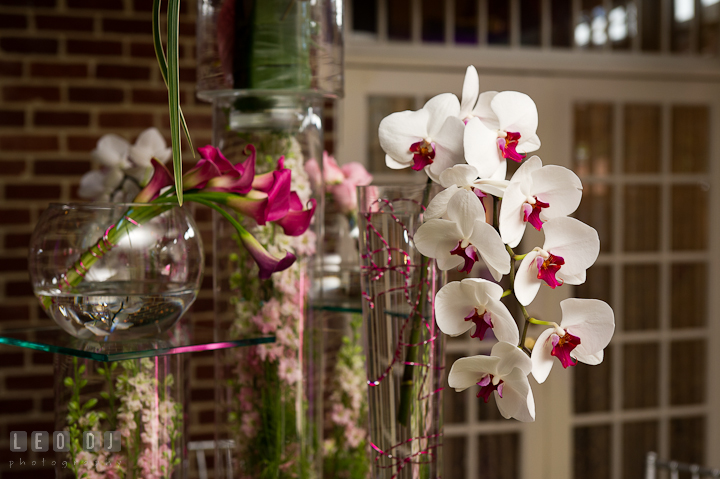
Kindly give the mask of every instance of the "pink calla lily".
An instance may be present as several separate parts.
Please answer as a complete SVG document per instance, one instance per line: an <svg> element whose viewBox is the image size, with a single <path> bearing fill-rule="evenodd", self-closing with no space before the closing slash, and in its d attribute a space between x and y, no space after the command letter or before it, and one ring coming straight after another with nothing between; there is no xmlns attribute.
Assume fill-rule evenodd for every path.
<svg viewBox="0 0 720 479"><path fill-rule="evenodd" d="M226 204L243 215L254 219L258 225L265 225L267 221L268 197L265 193L255 191L251 191L250 193L244 196L235 196L227 200Z"/></svg>
<svg viewBox="0 0 720 479"><path fill-rule="evenodd" d="M258 265L260 269L259 276L260 279L269 279L273 273L285 270L291 266L296 261L296 257L291 253L287 252L283 258L278 258L272 255L258 242L256 238L246 231L240 235L242 243Z"/></svg>
<svg viewBox="0 0 720 479"><path fill-rule="evenodd" d="M148 183L135 198L133 202L143 203L152 201L159 196L161 190L166 187L174 184L173 176L167 168L156 159L152 158L151 163L154 169L153 175Z"/></svg>
<svg viewBox="0 0 720 479"><path fill-rule="evenodd" d="M303 205L296 192L292 192L290 196L290 207L286 216L274 222L282 227L285 234L289 236L298 236L304 233L308 228L313 217L317 204L315 198L309 201L310 205L309 209L304 210Z"/></svg>
<svg viewBox="0 0 720 479"><path fill-rule="evenodd" d="M215 160L209 160L214 162L222 174L222 175L211 179L208 181L205 189L209 191L231 192L243 195L250 192L255 175L256 151L252 145L247 145L251 153L248 158L241 164L233 165L215 148ZM209 146L207 148L214 148Z"/></svg>

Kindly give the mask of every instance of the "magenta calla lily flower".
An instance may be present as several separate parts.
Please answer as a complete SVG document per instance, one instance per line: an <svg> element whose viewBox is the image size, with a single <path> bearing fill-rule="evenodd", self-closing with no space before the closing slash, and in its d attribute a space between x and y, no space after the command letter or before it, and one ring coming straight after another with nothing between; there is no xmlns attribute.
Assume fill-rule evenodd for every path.
<svg viewBox="0 0 720 479"><path fill-rule="evenodd" d="M161 190L166 187L174 184L173 176L167 168L156 159L152 158L151 163L154 169L153 175L148 183L136 197L134 201L140 203L150 202L159 196Z"/></svg>
<svg viewBox="0 0 720 479"><path fill-rule="evenodd" d="M214 159L208 159L216 165L222 174L209 180L206 185L206 190L211 191L230 192L244 195L248 193L252 190L252 184L255 177L256 151L252 145L247 145L251 153L248 158L242 163L233 166L216 148L210 146L205 148L214 148Z"/></svg>
<svg viewBox="0 0 720 479"><path fill-rule="evenodd" d="M203 158L197 162L196 166L183 175L183 188L186 190L203 188L211 179L221 175L219 168L210 160Z"/></svg>
<svg viewBox="0 0 720 479"><path fill-rule="evenodd" d="M278 166L276 170L255 176L252 184L252 188L256 190L268 193L272 188L275 182L275 172L287 170L284 166L284 156L281 156L278 160Z"/></svg>
<svg viewBox="0 0 720 479"><path fill-rule="evenodd" d="M296 257L292 253L286 252L285 257L279 258L272 255L249 233L245 231L240 237L243 244L260 268L259 279L269 279L273 273L285 270L291 266L296 261Z"/></svg>
<svg viewBox="0 0 720 479"><path fill-rule="evenodd" d="M220 171L220 172L224 174L232 170L235 170L235 166L228 160L224 156L219 149L211 145L206 145L205 147L201 147L197 149L202 159L206 159L216 165ZM253 148L253 158L254 156L254 146Z"/></svg>
<svg viewBox="0 0 720 479"><path fill-rule="evenodd" d="M268 195L264 193L255 191L251 191L248 195L233 197L227 200L226 204L243 215L254 219L258 225L265 225L267 221L268 199Z"/></svg>
<svg viewBox="0 0 720 479"><path fill-rule="evenodd" d="M274 222L282 227L285 234L289 236L298 236L304 233L308 229L314 214L317 204L315 198L309 201L310 205L309 209L303 211L303 206L296 192L291 192L290 199L290 207L286 216Z"/></svg>

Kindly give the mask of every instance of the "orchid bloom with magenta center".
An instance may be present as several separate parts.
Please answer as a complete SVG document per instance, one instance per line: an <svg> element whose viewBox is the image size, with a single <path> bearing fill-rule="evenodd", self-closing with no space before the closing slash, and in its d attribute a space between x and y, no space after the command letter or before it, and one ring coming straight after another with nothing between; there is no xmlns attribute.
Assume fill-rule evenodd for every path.
<svg viewBox="0 0 720 479"><path fill-rule="evenodd" d="M480 278L468 278L458 282L450 282L439 290L435 298L435 312L437 324L442 332L451 336L457 336L467 332L474 323L476 327L472 337L482 340L488 329L492 329L493 333L498 340L515 344L519 341L519 333L517 325L507 308L500 300L503 294L503 288L497 284Z"/></svg>
<svg viewBox="0 0 720 479"><path fill-rule="evenodd" d="M483 260L493 276L497 280L510 271L510 260L500 237L493 227L486 222L484 208L474 193L460 188L447 203L447 219L431 219L422 224L415 235L415 245L420 253L431 258L435 258L440 269L447 270L462 265L461 271L470 272L479 255Z"/></svg>
<svg viewBox="0 0 720 479"><path fill-rule="evenodd" d="M599 364L603 359L603 350L609 343L613 335L615 326L613 309L603 301L592 299L566 299L560 303L562 314L561 325L557 324L541 333L536 342L531 355L533 366L532 374L539 383L544 382L549 374L554 362L553 357L557 358L564 368L575 365L579 362L591 365Z"/></svg>
<svg viewBox="0 0 720 479"><path fill-rule="evenodd" d="M526 224L529 223L539 231L544 223L551 219L570 215L576 210L580 202L582 194L582 184L579 178L569 169L554 165L542 166L542 162L539 157L533 156L520 166L511 179L505 190L500 211L500 233L503 241L511 247L518 246L524 234Z"/></svg>
<svg viewBox="0 0 720 479"><path fill-rule="evenodd" d="M494 390L496 394L496 402L500 412L505 419L513 418L525 422L532 422L535 418L535 409L534 400L527 376L532 370L532 362L526 354L512 344L505 342L499 342L493 346L490 356L483 355L461 358L454 363L448 377L448 385L460 392L475 385L481 386L478 396L483 398L486 403Z"/></svg>
<svg viewBox="0 0 720 479"><path fill-rule="evenodd" d="M576 219L568 217L559 217L551 220L544 224L543 229L545 233L545 243L541 249L537 247L525 255L518 269L514 285L516 298L525 307L533 301L540 287L543 282L552 288L566 283L574 285L582 284L586 278L586 271L595 261L599 253L600 245L598 234L593 228Z"/></svg>

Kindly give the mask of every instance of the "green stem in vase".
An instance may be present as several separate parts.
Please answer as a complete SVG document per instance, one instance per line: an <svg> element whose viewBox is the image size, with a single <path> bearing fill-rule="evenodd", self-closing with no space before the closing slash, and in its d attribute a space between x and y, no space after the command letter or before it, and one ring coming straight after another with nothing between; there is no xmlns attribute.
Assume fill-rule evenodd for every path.
<svg viewBox="0 0 720 479"><path fill-rule="evenodd" d="M417 361L418 350L422 329L423 307L425 303L428 292L427 278L430 261L426 256L423 256L421 261L420 274L420 288L412 318L410 337L406 351L404 372L402 377L400 393L400 402L398 410L398 421L404 426L408 426L412 407L412 400L414 384L415 380L414 373L416 369L415 364ZM428 202L432 180L428 177L423 197L422 205L426 206Z"/></svg>

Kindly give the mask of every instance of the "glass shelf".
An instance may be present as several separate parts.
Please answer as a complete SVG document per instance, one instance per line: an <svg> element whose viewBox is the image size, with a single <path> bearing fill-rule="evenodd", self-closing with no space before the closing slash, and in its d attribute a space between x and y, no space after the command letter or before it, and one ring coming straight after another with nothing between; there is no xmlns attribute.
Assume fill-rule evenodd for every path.
<svg viewBox="0 0 720 479"><path fill-rule="evenodd" d="M241 347L275 342L275 336L260 336L235 339L223 338L215 338L213 328L194 327L196 328L183 327L179 325L159 337L117 342L87 341L75 338L57 326L52 326L10 330L0 330L0 344L12 345L30 349L91 359L104 362L133 359Z"/></svg>

